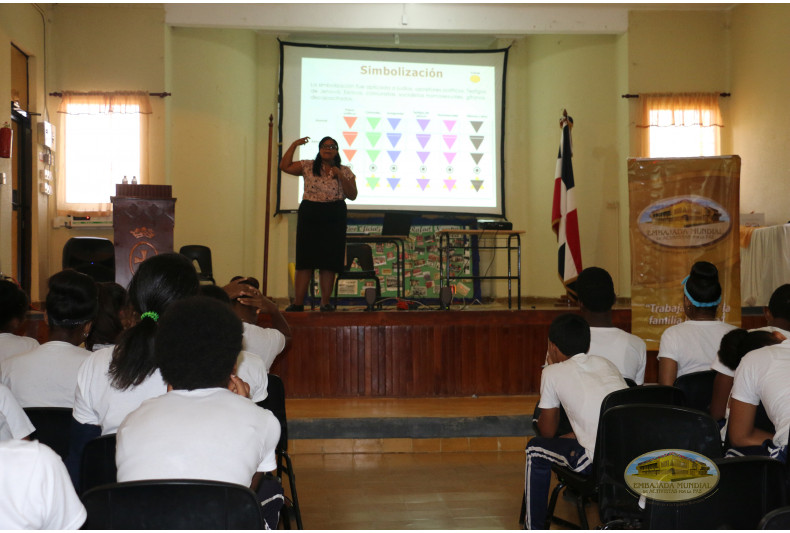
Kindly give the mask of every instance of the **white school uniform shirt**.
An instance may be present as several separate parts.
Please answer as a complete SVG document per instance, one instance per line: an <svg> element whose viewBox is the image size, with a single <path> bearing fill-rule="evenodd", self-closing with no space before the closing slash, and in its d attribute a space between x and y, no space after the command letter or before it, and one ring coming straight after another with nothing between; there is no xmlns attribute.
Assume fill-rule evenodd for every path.
<svg viewBox="0 0 790 533"><path fill-rule="evenodd" d="M4 385L0 384L0 441L12 439L21 439L29 435L35 431L35 428L9 389Z"/></svg>
<svg viewBox="0 0 790 533"><path fill-rule="evenodd" d="M5 359L7 359L16 355L29 352L35 349L40 345L37 340L29 337L20 336L10 333L0 333L0 366Z"/></svg>
<svg viewBox="0 0 790 533"><path fill-rule="evenodd" d="M601 403L608 393L628 387L616 365L605 358L587 354L577 354L563 362L549 365L542 369L539 408L546 409L564 407L572 428L580 445L585 448L589 457L593 459Z"/></svg>
<svg viewBox="0 0 790 533"><path fill-rule="evenodd" d="M119 482L150 479L184 478L222 481L249 486L254 473L276 470L275 448L280 438L280 424L271 412L224 388L209 388L192 390L173 390L162 396L146 401L126 418L118 430L116 458Z"/></svg>
<svg viewBox="0 0 790 533"><path fill-rule="evenodd" d="M87 517L86 511L75 491L65 466L59 456L48 447L36 441L9 440L0 442L0 521L0 529L9 530L51 530L55 529L72 530L79 529Z"/></svg>
<svg viewBox="0 0 790 533"><path fill-rule="evenodd" d="M267 373L271 367L275 359L283 350L285 346L286 340L285 336L278 330L271 328L265 328L244 322L243 325L243 339L242 350L249 352L256 355L261 358L264 363Z"/></svg>
<svg viewBox="0 0 790 533"><path fill-rule="evenodd" d="M778 446L786 446L788 442L788 432L790 428L790 372L790 339L779 344L765 347L750 352L744 356L736 370L731 395L733 399L756 406L762 401L768 416L775 427L775 434L772 440Z"/></svg>
<svg viewBox="0 0 790 533"><path fill-rule="evenodd" d="M63 341L50 341L30 352L14 356L4 361L0 369L0 381L10 389L22 407L59 407L72 408L73 406L79 368L91 352Z"/></svg>
<svg viewBox="0 0 790 533"><path fill-rule="evenodd" d="M631 379L638 385L643 384L646 365L646 343L637 336L615 327L590 327L591 341L588 353L606 358L614 364L620 371L623 377Z"/></svg>
<svg viewBox="0 0 790 533"><path fill-rule="evenodd" d="M236 375L250 386L250 397L253 402L259 402L265 399L268 395L268 373L264 361L259 357L249 352L241 351L237 360L237 368Z"/></svg>
<svg viewBox="0 0 790 533"><path fill-rule="evenodd" d="M725 322L716 320L708 321L696 321L688 320L682 323L667 328L661 336L658 357L670 359L676 361L678 366L677 377L694 372L710 370L714 362L718 360L717 354L719 349L722 337L729 331L737 328Z"/></svg>

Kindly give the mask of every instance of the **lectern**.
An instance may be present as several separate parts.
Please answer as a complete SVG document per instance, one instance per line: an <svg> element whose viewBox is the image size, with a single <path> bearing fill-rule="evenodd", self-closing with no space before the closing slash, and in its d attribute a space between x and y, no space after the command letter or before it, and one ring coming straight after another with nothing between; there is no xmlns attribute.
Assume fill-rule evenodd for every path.
<svg viewBox="0 0 790 533"><path fill-rule="evenodd" d="M149 257L174 250L173 232L174 228L174 211L176 199L172 197L172 187L168 185L146 185L116 184L116 195L112 197L116 274L116 282L126 288L139 264Z"/></svg>

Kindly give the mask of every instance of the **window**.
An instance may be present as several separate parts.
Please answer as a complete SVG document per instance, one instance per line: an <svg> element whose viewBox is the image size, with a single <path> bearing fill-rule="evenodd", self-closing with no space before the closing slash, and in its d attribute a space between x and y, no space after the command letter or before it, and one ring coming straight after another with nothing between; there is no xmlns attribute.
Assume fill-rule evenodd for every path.
<svg viewBox="0 0 790 533"><path fill-rule="evenodd" d="M140 184L147 182L147 117L152 111L147 93L64 93L59 112L64 113L63 128L63 146L64 154L63 179L57 181L57 204L59 214L76 213L109 214L111 207L109 198L115 194L115 184L121 183L125 176L131 184L134 176Z"/></svg>
<svg viewBox="0 0 790 533"><path fill-rule="evenodd" d="M691 157L720 155L719 128L723 125L718 101L719 93L693 93L691 94L651 94L639 95L642 106L642 123L639 127L644 128L643 143L643 153L649 157Z"/></svg>

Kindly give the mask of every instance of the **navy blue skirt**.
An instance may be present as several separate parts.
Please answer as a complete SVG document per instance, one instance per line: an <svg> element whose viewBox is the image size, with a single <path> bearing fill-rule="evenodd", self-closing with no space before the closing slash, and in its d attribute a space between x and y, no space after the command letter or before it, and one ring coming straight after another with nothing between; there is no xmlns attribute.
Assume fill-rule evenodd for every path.
<svg viewBox="0 0 790 533"><path fill-rule="evenodd" d="M299 207L297 225L295 269L300 270L312 270L316 269L333 271L337 273L344 271L345 257L345 245L347 209L345 201L341 200L330 202L315 202L303 199Z"/></svg>

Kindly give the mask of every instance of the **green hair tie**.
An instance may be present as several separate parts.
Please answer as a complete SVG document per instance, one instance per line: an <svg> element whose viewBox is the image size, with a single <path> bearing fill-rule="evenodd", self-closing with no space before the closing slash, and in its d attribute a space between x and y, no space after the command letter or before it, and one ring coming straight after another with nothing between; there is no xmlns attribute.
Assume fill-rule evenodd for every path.
<svg viewBox="0 0 790 533"><path fill-rule="evenodd" d="M141 314L141 320L145 319L146 318L150 318L155 322L157 322L159 318L159 314L153 311L148 311Z"/></svg>

